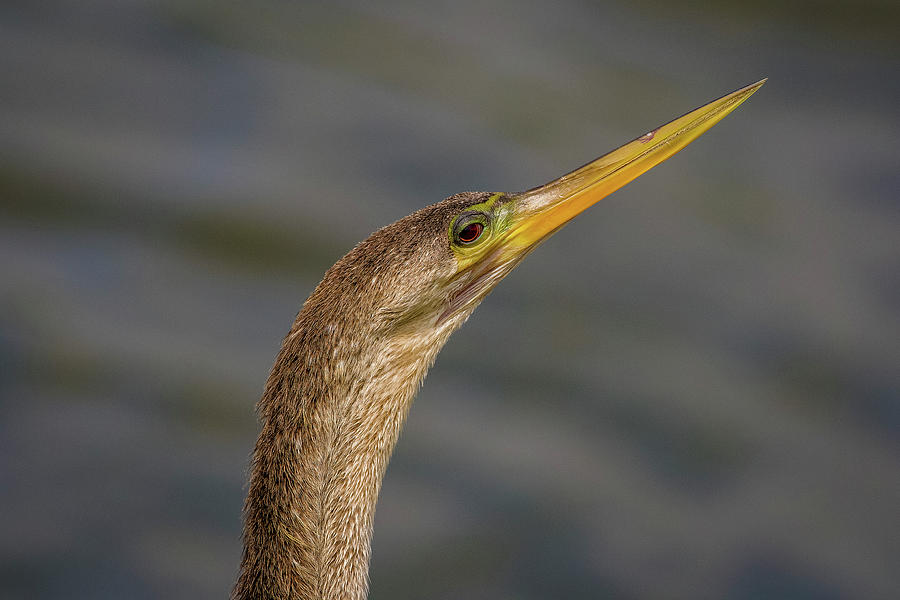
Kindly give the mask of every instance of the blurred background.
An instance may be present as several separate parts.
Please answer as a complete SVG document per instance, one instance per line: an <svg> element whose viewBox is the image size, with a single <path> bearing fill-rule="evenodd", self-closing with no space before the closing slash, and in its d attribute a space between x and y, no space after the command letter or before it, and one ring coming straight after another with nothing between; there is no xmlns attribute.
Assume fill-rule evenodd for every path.
<svg viewBox="0 0 900 600"><path fill-rule="evenodd" d="M444 350L412 409L377 506L371 599L706 598L852 599L900 597L900 62L899 5L892 0L719 2L619 1L453 2L104 0L6 1L0 5L0 586L0 598L225 598L240 561L240 516L249 455L258 430L254 408L283 335L325 269L370 231L463 189L517 191L543 183L715 97L768 75L768 85L689 149L596 206L543 246L494 292Z"/></svg>

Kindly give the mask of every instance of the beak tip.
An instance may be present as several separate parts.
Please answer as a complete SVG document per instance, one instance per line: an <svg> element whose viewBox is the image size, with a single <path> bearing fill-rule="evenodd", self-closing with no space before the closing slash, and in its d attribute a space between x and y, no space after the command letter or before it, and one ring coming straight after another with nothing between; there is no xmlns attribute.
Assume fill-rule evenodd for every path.
<svg viewBox="0 0 900 600"><path fill-rule="evenodd" d="M764 78L756 82L745 87L744 89L750 92L754 92L764 85L768 81L768 77L764 77Z"/></svg>

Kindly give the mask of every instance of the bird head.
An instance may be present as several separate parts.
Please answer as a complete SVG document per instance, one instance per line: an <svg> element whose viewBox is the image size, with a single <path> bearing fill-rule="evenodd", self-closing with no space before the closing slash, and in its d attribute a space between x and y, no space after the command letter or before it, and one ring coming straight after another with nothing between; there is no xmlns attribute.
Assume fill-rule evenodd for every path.
<svg viewBox="0 0 900 600"><path fill-rule="evenodd" d="M764 80L727 95L686 114L549 183L521 193L464 192L420 210L374 233L334 266L320 286L325 304L332 307L354 298L354 313L367 320L369 334L436 339L444 339L464 322L481 300L535 247L590 206L684 148L738 106L764 84ZM342 290L342 297L327 297L328 290ZM347 288L358 292L347 296ZM315 304L318 293L309 300Z"/></svg>

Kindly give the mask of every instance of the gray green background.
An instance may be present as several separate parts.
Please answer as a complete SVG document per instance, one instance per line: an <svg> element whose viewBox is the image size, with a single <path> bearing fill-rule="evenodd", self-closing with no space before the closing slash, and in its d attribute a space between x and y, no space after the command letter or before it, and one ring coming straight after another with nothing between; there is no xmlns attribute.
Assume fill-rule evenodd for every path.
<svg viewBox="0 0 900 600"><path fill-rule="evenodd" d="M0 599L225 598L237 571L243 482L257 427L253 409L284 332L325 269L367 233L416 209L466 189L512 191L533 187L728 91L768 76L766 87L693 146L593 208L536 252L490 296L440 356L412 410L386 479L376 517L371 599L583 599L610 598L848 599L900 597L900 113L900 12L891 1L836 2L378 2L23 0L0 3Z"/></svg>

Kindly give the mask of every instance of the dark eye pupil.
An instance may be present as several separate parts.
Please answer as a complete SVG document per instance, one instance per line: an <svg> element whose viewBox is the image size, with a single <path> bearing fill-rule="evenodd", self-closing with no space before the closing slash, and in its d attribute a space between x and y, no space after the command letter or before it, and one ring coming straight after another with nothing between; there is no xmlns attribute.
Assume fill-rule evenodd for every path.
<svg viewBox="0 0 900 600"><path fill-rule="evenodd" d="M481 223L471 223L467 225L461 230L458 235L459 240L464 243L470 243L478 239L482 234L484 227Z"/></svg>

